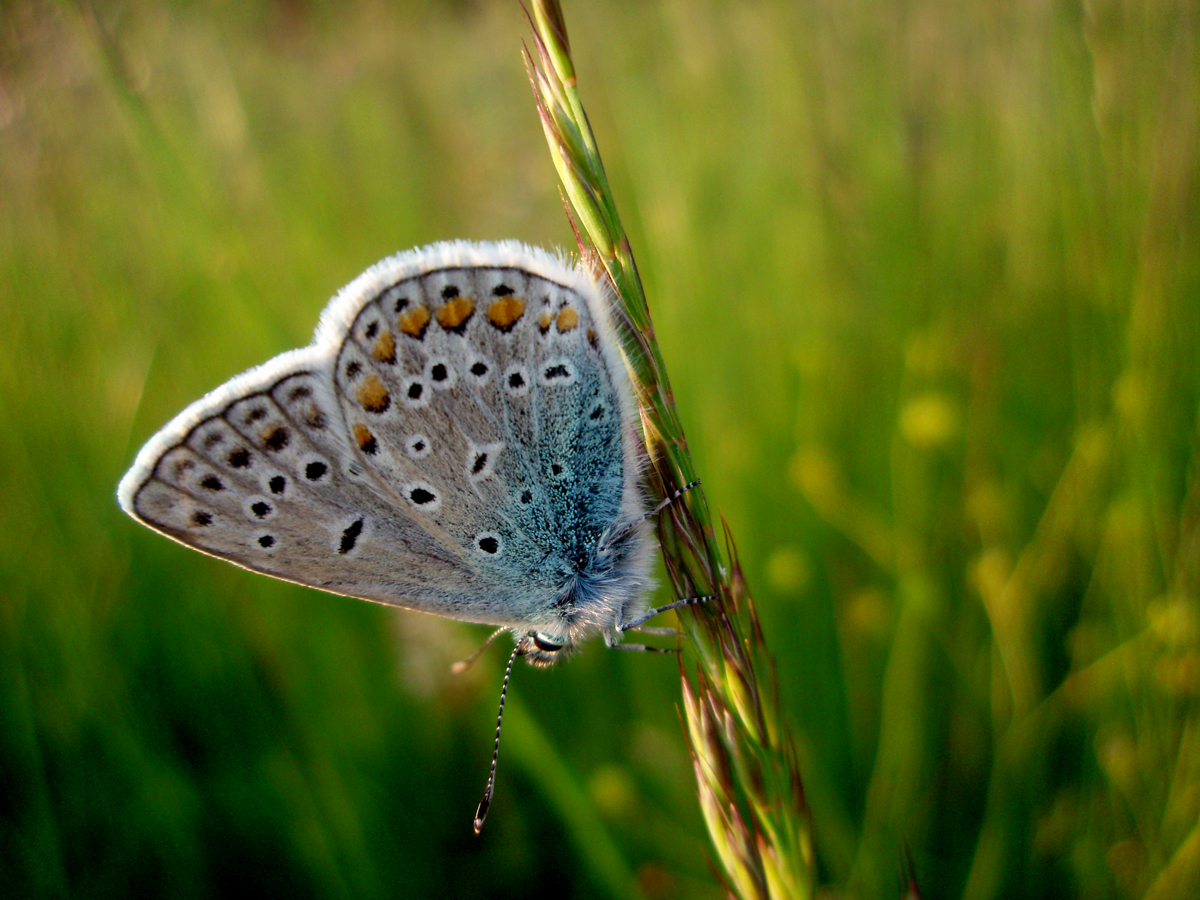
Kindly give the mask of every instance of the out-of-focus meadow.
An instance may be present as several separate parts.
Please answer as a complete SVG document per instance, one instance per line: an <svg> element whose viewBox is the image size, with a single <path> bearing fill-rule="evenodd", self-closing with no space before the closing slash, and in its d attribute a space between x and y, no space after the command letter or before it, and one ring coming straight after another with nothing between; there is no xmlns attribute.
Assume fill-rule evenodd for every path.
<svg viewBox="0 0 1200 900"><path fill-rule="evenodd" d="M926 897L1186 897L1200 890L1200 22L1191 0L1033 2L568 3L565 8L583 92L627 223L705 490L732 527L774 653L812 810L822 880L837 896L892 897L907 854ZM598 641L561 670L515 672L495 804L482 837L469 824L486 776L504 649L460 677L449 672L488 632L273 582L176 546L120 514L114 486L143 440L187 403L240 370L307 341L327 297L367 265L396 250L451 237L573 245L519 55L527 26L513 3L5 4L0 15L0 577L0 881L7 896L216 896L238 888L297 897L469 896L718 897L678 717L678 666L662 656L608 653Z"/></svg>

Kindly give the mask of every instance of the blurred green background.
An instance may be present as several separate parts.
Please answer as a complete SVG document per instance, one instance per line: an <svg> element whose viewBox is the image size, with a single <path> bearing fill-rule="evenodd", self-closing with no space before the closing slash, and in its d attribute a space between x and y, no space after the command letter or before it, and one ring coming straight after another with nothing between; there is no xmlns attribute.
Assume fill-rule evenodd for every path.
<svg viewBox="0 0 1200 900"><path fill-rule="evenodd" d="M906 851L926 897L1196 897L1200 882L1200 17L1195 2L742 2L566 3L581 87L630 232L708 499L729 519L765 624L812 805L822 881L832 896L893 897ZM0 881L9 897L217 896L239 888L292 897L718 897L678 719L678 667L668 658L605 652L599 641L559 671L516 671L495 804L482 837L469 824L486 776L504 649L457 678L447 670L488 632L269 581L165 541L119 513L114 487L141 443L180 408L240 370L307 341L327 297L370 263L396 250L452 237L573 245L518 52L527 30L518 3L208 3L4 3L0 8L0 779Z"/></svg>

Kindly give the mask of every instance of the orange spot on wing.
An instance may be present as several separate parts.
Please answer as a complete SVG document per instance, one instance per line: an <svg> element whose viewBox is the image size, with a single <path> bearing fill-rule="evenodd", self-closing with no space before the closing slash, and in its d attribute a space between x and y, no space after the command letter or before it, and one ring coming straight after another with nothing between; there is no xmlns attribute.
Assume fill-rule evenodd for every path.
<svg viewBox="0 0 1200 900"><path fill-rule="evenodd" d="M562 309L557 318L557 328L560 333L565 333L570 331L577 327L579 323L579 316L576 310L568 307Z"/></svg>
<svg viewBox="0 0 1200 900"><path fill-rule="evenodd" d="M270 450L277 452L285 448L289 442L290 438L289 432L285 427L277 425L272 425L260 430L260 436L265 446Z"/></svg>
<svg viewBox="0 0 1200 900"><path fill-rule="evenodd" d="M457 296L449 300L438 309L436 316L439 325L446 330L455 331L463 328L475 310L475 301L467 296Z"/></svg>
<svg viewBox="0 0 1200 900"><path fill-rule="evenodd" d="M374 374L370 374L360 383L357 389L357 397L361 405L366 411L377 414L385 411L390 406L390 395L380 379Z"/></svg>
<svg viewBox="0 0 1200 900"><path fill-rule="evenodd" d="M420 304L413 304L399 314L397 318L397 326L399 331L418 340L422 338L432 317L428 309Z"/></svg>
<svg viewBox="0 0 1200 900"><path fill-rule="evenodd" d="M371 351L371 355L380 362L391 364L395 362L396 358L396 348L394 336L390 330L384 329L377 339Z"/></svg>
<svg viewBox="0 0 1200 900"><path fill-rule="evenodd" d="M363 449L367 447L375 440L370 430L364 425L360 423L354 426L353 431L355 439L359 446Z"/></svg>
<svg viewBox="0 0 1200 900"><path fill-rule="evenodd" d="M524 313L525 309L525 302L523 298L517 295L510 295L496 299L490 304L487 311L487 317L490 323L503 332L507 332L517 323Z"/></svg>

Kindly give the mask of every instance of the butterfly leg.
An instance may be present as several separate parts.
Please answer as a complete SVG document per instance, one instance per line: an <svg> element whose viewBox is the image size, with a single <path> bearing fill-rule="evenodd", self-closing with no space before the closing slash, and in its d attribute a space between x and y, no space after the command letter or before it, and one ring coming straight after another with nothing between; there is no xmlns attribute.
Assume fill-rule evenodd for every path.
<svg viewBox="0 0 1200 900"><path fill-rule="evenodd" d="M609 645L611 649L631 651L651 652L665 654L674 654L679 652L678 648L666 648L654 647L642 644L638 644L619 643Z"/></svg>
<svg viewBox="0 0 1200 900"><path fill-rule="evenodd" d="M709 601L714 598L713 594L704 596L681 599L657 608L652 609L636 619L620 626L619 631L623 632L638 628L646 622L664 612Z"/></svg>
<svg viewBox="0 0 1200 900"><path fill-rule="evenodd" d="M648 520L677 500L684 494L695 487L699 486L702 483L697 479L683 486L661 501L651 510L645 514L644 520Z"/></svg>
<svg viewBox="0 0 1200 900"><path fill-rule="evenodd" d="M600 544L601 549L617 544L636 528L640 527L642 523L650 519L672 503L679 499L684 494L701 483L698 479L678 489L670 496L664 499L640 519L632 522L628 522L616 532L603 539Z"/></svg>
<svg viewBox="0 0 1200 900"><path fill-rule="evenodd" d="M637 631L639 634L656 636L673 637L680 635L678 630L670 627L652 627L643 625L629 630Z"/></svg>

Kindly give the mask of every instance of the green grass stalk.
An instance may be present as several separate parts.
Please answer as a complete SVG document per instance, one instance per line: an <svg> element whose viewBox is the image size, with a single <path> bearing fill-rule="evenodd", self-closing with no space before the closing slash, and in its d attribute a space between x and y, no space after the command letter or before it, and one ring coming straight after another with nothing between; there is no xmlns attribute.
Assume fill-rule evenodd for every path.
<svg viewBox="0 0 1200 900"><path fill-rule="evenodd" d="M790 732L780 720L773 665L727 525L723 528L727 552L723 558L702 487L696 487L668 507L659 520L659 535L669 580L680 597L714 595L713 602L679 611L684 633L698 656L694 680L682 671L683 713L696 775L699 802L728 892L738 898L800 898L814 895L814 867L811 825ZM644 437L650 461L649 488L663 498L697 478L637 269L578 90L563 13L557 1L532 4L533 54L526 53L526 62L548 144L569 206L581 255L598 271L603 271L616 293L626 326L624 349L639 397Z"/></svg>

